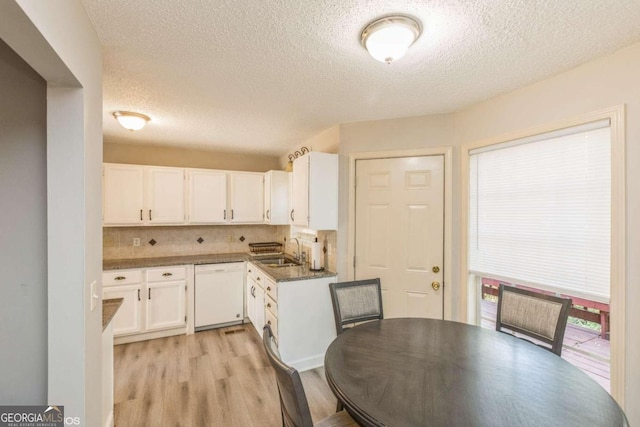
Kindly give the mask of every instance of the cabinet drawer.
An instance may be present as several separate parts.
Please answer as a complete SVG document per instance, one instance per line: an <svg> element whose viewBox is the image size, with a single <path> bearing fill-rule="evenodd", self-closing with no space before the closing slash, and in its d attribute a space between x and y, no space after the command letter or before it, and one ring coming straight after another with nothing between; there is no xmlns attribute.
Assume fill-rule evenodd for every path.
<svg viewBox="0 0 640 427"><path fill-rule="evenodd" d="M278 324L277 317L273 315L274 314L267 310L265 313L265 318L266 324L270 325L274 338L275 336L276 342L278 339Z"/></svg>
<svg viewBox="0 0 640 427"><path fill-rule="evenodd" d="M103 272L102 276L103 282L103 286L111 286L132 284L141 283L143 280L142 270L115 270Z"/></svg>
<svg viewBox="0 0 640 427"><path fill-rule="evenodd" d="M147 270L146 274L146 278L148 282L160 282L180 280L184 280L186 277L186 267L182 266L177 267L160 267Z"/></svg>
<svg viewBox="0 0 640 427"><path fill-rule="evenodd" d="M277 304L270 296L266 297L265 306L267 311L271 311L273 315L277 317L278 313Z"/></svg>
<svg viewBox="0 0 640 427"><path fill-rule="evenodd" d="M260 273L258 268L254 265L250 263L247 263L247 276L253 279L253 280L257 280L256 279Z"/></svg>
<svg viewBox="0 0 640 427"><path fill-rule="evenodd" d="M274 302L277 302L277 287L276 283L270 280L266 280L264 284L262 286L264 287L266 294L272 298Z"/></svg>

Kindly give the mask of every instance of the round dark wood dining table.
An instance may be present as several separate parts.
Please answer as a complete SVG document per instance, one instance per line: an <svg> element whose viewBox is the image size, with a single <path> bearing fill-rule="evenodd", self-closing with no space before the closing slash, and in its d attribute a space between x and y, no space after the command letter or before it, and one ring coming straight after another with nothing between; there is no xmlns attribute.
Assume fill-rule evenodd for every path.
<svg viewBox="0 0 640 427"><path fill-rule="evenodd" d="M346 330L331 343L325 355L325 372L330 388L356 420L363 426L578 426L628 426L624 412L615 401L602 387L580 370L551 352L523 340L499 332L461 323L434 319L398 318L371 322Z"/></svg>

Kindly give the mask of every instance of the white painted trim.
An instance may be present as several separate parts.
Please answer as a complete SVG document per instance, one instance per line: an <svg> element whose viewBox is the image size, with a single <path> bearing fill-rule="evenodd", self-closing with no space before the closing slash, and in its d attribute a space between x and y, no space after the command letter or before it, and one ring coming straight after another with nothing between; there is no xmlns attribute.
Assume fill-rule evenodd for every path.
<svg viewBox="0 0 640 427"><path fill-rule="evenodd" d="M611 313L611 356L611 394L621 407L625 408L626 348L626 198L626 125L625 118L626 110L624 104L610 110L612 151L611 156L612 160L611 241L611 268L610 279L612 284L610 305Z"/></svg>
<svg viewBox="0 0 640 427"><path fill-rule="evenodd" d="M114 337L114 345L126 344L129 343L154 339L168 337L178 335L187 335L188 333L186 326L180 326L180 327L162 330L148 332Z"/></svg>
<svg viewBox="0 0 640 427"><path fill-rule="evenodd" d="M608 118L611 124L611 166L612 170L611 183L612 187L611 214L611 305L611 395L624 409L624 398L626 363L625 353L626 331L626 303L625 299L626 281L626 224L625 211L626 207L625 164L625 105L618 105L557 122L514 132L463 145L460 157L461 198L460 203L461 210L460 255L460 273L461 283L467 283L468 271L467 247L468 243L469 150L570 127ZM469 315L469 286L461 293L460 304L461 322L476 323L476 319Z"/></svg>
<svg viewBox="0 0 640 427"><path fill-rule="evenodd" d="M394 158L443 155L444 157L444 263L443 267L444 301L444 318L448 320L452 319L453 300L452 293L454 287L452 283L452 235L453 179L453 147L436 147L417 149L350 153L349 158L349 179L348 202L348 231L347 254L348 265L347 272L347 280L353 280L354 276L353 261L355 254L355 164L357 160Z"/></svg>
<svg viewBox="0 0 640 427"><path fill-rule="evenodd" d="M325 354L323 353L317 355L293 361L287 364L300 372L302 372L318 368L324 366L324 360Z"/></svg>
<svg viewBox="0 0 640 427"><path fill-rule="evenodd" d="M115 411L111 410L108 415L108 417L106 421L105 422L105 427L114 427L114 412Z"/></svg>

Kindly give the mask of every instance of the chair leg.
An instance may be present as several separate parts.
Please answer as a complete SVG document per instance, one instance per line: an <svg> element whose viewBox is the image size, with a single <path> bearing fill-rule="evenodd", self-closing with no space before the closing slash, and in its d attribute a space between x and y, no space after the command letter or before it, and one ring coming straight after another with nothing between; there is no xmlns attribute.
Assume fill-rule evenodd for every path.
<svg viewBox="0 0 640 427"><path fill-rule="evenodd" d="M339 400L337 401L336 412L339 412L343 410L344 408L344 407L341 401Z"/></svg>

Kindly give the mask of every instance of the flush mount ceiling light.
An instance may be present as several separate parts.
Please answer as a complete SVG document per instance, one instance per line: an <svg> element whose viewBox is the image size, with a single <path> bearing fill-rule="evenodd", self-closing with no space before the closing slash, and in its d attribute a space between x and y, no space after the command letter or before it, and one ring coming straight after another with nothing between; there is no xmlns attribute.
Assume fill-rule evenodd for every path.
<svg viewBox="0 0 640 427"><path fill-rule="evenodd" d="M395 60L405 55L409 47L417 40L421 33L422 29L420 22L416 19L412 17L404 15L390 15L374 20L365 27L361 34L361 43L368 51L373 58L381 62L385 62L389 64Z"/></svg>
<svg viewBox="0 0 640 427"><path fill-rule="evenodd" d="M126 129L133 131L142 129L150 119L150 117L139 113L123 111L117 111L113 113L113 115L120 125Z"/></svg>

